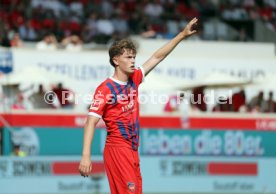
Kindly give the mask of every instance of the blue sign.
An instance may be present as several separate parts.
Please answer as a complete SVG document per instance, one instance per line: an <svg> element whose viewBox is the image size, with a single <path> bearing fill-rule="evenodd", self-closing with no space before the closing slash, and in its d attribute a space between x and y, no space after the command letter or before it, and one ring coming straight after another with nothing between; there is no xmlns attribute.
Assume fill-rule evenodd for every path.
<svg viewBox="0 0 276 194"><path fill-rule="evenodd" d="M13 66L13 59L12 52L10 51L0 51L0 72L3 73L7 74L8 73L12 72Z"/></svg>

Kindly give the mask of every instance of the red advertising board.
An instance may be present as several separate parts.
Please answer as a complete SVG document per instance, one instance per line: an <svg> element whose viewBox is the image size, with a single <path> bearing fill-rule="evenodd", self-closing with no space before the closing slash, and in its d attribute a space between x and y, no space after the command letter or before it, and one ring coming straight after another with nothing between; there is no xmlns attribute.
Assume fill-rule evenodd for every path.
<svg viewBox="0 0 276 194"><path fill-rule="evenodd" d="M183 129L187 128L192 129L204 129L206 128L216 130L214 129L221 130L229 129L234 130L276 130L276 115L268 115L262 114L258 115L242 114L216 114L206 113L208 114L193 115L184 118L180 116L141 116L140 122L142 128L160 128L167 129L165 128ZM29 126L32 127L81 127L84 125L86 118L86 114L76 114L54 113L9 113L2 114L2 116L9 125L15 127ZM104 123L100 121L98 127L104 127ZM4 123L0 121L0 126L4 126Z"/></svg>

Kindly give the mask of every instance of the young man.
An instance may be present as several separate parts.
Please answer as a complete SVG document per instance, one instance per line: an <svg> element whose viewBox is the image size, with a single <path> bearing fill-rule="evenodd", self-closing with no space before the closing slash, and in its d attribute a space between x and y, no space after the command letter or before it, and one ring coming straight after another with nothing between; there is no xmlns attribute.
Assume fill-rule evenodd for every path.
<svg viewBox="0 0 276 194"><path fill-rule="evenodd" d="M102 118L106 124L107 132L106 144L104 151L104 162L111 192L111 194L142 194L142 180L140 172L140 168L138 152L139 132L139 115L138 92L138 87L142 81L143 77L146 75L158 64L184 39L197 32L191 28L199 21L194 17L180 33L164 46L157 50L140 68L136 69L135 66L136 49L132 42L128 40L122 40L114 43L109 50L110 62L115 69L113 76L107 79L96 89L87 120L84 129L84 137L82 157L79 167L80 174L85 177L89 175L92 169L91 156L91 146L96 124Z"/></svg>

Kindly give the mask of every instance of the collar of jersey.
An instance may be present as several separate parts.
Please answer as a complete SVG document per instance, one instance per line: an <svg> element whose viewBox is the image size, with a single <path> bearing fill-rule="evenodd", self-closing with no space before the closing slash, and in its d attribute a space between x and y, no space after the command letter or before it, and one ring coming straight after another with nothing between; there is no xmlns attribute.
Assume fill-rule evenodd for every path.
<svg viewBox="0 0 276 194"><path fill-rule="evenodd" d="M121 85L127 85L127 82L124 82L116 79L112 77L109 77L111 80Z"/></svg>

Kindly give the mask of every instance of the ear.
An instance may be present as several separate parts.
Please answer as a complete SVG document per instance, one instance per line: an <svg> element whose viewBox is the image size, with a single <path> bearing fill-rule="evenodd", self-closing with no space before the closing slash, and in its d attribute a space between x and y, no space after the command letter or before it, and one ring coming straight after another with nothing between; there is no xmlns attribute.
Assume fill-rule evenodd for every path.
<svg viewBox="0 0 276 194"><path fill-rule="evenodd" d="M116 55L115 57L112 58L114 59L112 59L116 67L117 66L119 65L118 58Z"/></svg>

